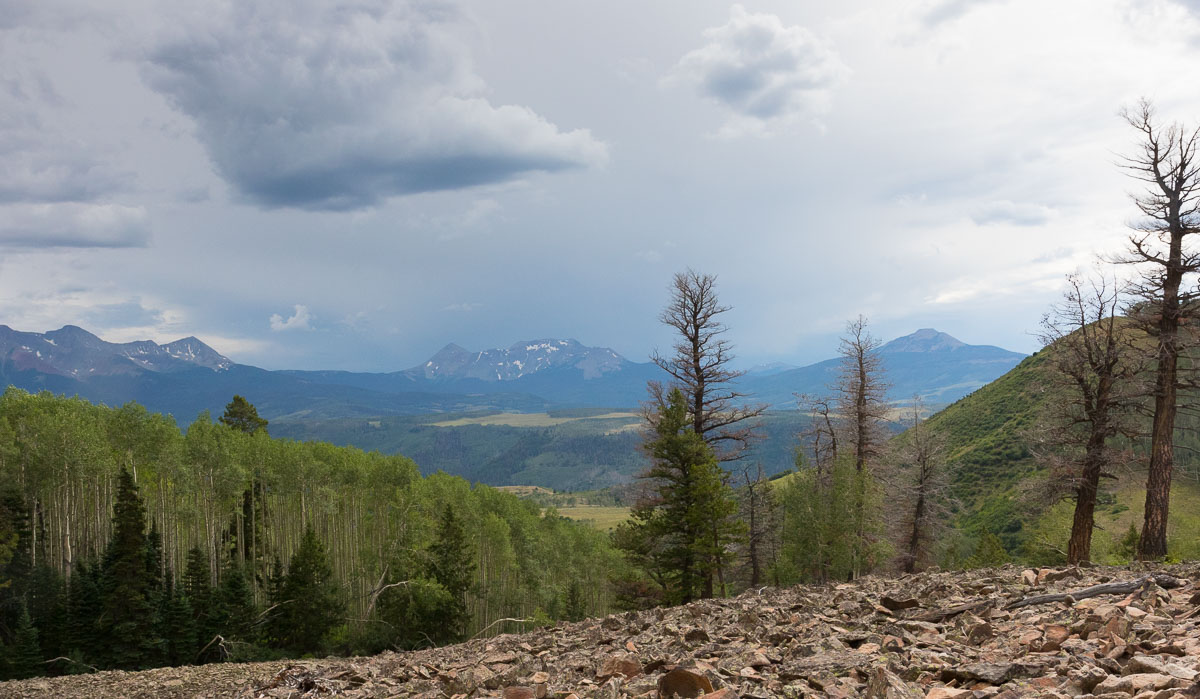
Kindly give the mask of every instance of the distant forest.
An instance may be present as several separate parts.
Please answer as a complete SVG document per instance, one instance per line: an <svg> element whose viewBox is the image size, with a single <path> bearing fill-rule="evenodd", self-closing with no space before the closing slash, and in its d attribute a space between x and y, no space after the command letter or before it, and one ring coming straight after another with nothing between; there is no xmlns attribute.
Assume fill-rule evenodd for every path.
<svg viewBox="0 0 1200 699"><path fill-rule="evenodd" d="M606 612L612 604L607 580L624 565L605 535L500 491L440 473L422 478L412 460L323 444L273 439L251 419L228 412L221 422L202 414L183 434L170 419L132 404L113 409L74 399L10 389L0 399L0 632L6 677L299 655L332 652L374 652L391 647L421 647Z"/></svg>

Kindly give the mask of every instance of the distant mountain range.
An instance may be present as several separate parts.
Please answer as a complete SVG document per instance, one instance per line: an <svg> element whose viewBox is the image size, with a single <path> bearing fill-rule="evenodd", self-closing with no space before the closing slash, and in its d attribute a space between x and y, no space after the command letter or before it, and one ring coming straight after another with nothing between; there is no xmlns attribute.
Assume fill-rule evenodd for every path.
<svg viewBox="0 0 1200 699"><path fill-rule="evenodd" d="M633 407L645 398L647 381L667 378L655 364L629 361L610 349L586 346L574 340L543 339L518 342L505 349L471 351L450 343L419 366L391 373L328 371L269 371L232 362L193 336L162 345L149 341L111 344L74 325L45 333L19 332L0 324L0 381L32 391L49 390L113 405L135 400L152 410L170 413L186 424L201 410L219 412L235 392L248 397L268 420L398 415L479 410L539 412L549 409L592 406ZM1025 355L994 347L967 345L946 334L925 328L881 347L894 401L919 395L932 404L949 403L1005 373ZM741 380L739 388L777 409L795 405L794 393L822 394L837 375L837 358L804 367L777 365L749 372Z"/></svg>

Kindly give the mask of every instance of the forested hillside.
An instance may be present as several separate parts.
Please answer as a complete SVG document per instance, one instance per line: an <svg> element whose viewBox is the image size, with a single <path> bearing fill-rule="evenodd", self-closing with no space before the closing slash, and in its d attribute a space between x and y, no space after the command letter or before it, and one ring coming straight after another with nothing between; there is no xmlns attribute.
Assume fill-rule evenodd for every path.
<svg viewBox="0 0 1200 699"><path fill-rule="evenodd" d="M390 646L422 645L522 627L499 619L545 620L605 612L610 606L607 577L623 565L602 534L505 493L441 473L422 478L411 459L316 443L279 440L231 420L232 427L202 415L182 433L171 419L130 404L116 410L73 399L9 389L0 400L0 635L27 650L19 667L7 666L10 675L80 671L92 667L137 667L279 653L375 651ZM130 609L143 610L148 618L130 627L112 626ZM113 650L132 635L139 637L135 649ZM323 628L312 628L313 619L327 619Z"/></svg>

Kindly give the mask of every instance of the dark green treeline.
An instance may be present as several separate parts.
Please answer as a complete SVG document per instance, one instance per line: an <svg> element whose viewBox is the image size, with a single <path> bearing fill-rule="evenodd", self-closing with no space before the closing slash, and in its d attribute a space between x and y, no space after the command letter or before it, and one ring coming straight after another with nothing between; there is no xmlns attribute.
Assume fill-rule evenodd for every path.
<svg viewBox="0 0 1200 699"><path fill-rule="evenodd" d="M529 619L527 625L610 610L609 575L625 566L604 535L506 493L439 473L422 479L412 460L319 443L295 443L213 421L204 413L182 434L172 420L131 403L115 410L83 401L11 389L0 397L0 646L0 671L6 677L321 653L374 652L452 642L481 632L496 633L523 627L500 619Z"/></svg>

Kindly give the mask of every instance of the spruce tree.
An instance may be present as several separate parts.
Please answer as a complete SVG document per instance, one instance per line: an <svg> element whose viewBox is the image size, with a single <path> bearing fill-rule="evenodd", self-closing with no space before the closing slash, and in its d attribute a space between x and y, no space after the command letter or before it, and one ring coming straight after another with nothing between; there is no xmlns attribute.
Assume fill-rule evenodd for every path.
<svg viewBox="0 0 1200 699"><path fill-rule="evenodd" d="M23 600L19 605L19 615L11 646L5 649L5 670L8 677L12 679L22 679L44 674L44 667L42 663L42 654L38 639L38 632Z"/></svg>
<svg viewBox="0 0 1200 699"><path fill-rule="evenodd" d="M226 618L225 631L226 636L240 641L249 642L253 640L255 618L257 614L257 609L254 603L253 592L243 567L232 561L222 577L219 594Z"/></svg>
<svg viewBox="0 0 1200 699"><path fill-rule="evenodd" d="M192 608L180 585L175 585L168 574L160 604L160 635L164 642L164 654L166 663L171 666L187 665L196 662L197 643Z"/></svg>
<svg viewBox="0 0 1200 699"><path fill-rule="evenodd" d="M102 577L103 612L100 626L104 640L103 656L109 667L121 669L141 669L154 664L161 649L161 641L156 634L155 614L157 610L151 602L153 582L147 572L147 543L144 508L132 477L125 468L120 474L113 518L113 533L106 553Z"/></svg>
<svg viewBox="0 0 1200 699"><path fill-rule="evenodd" d="M327 635L343 614L344 602L328 561L324 546L310 525L306 530L300 545L290 562L281 592L283 609L278 627L280 646L297 653L313 653L320 650Z"/></svg>
<svg viewBox="0 0 1200 699"><path fill-rule="evenodd" d="M441 514L438 538L430 548L429 574L450 594L451 602L444 623L449 632L449 640L453 642L464 637L469 619L465 597L472 586L476 571L474 552L460 520L455 516L453 507L446 503Z"/></svg>
<svg viewBox="0 0 1200 699"><path fill-rule="evenodd" d="M223 636L228 619L229 613L219 590L214 590L211 584L211 569L209 556L197 546L189 551L187 565L183 582L183 592L191 605L193 625L197 645L195 663L205 663L223 659L219 642L213 643L217 636Z"/></svg>
<svg viewBox="0 0 1200 699"><path fill-rule="evenodd" d="M99 662L101 651L99 642L99 621L103 606L100 584L100 567L94 562L78 559L75 564L68 586L68 623L67 644L71 652L67 654L93 663Z"/></svg>
<svg viewBox="0 0 1200 699"><path fill-rule="evenodd" d="M627 551L632 562L645 566L647 573L661 586L667 603L686 603L713 590L712 580L725 568L731 545L740 535L740 523L733 519L737 506L711 448L691 427L686 398L679 389L673 389L650 417L653 432L645 447L653 465L639 477L648 480L654 485L653 496L638 503L633 512L633 521L616 539Z"/></svg>

